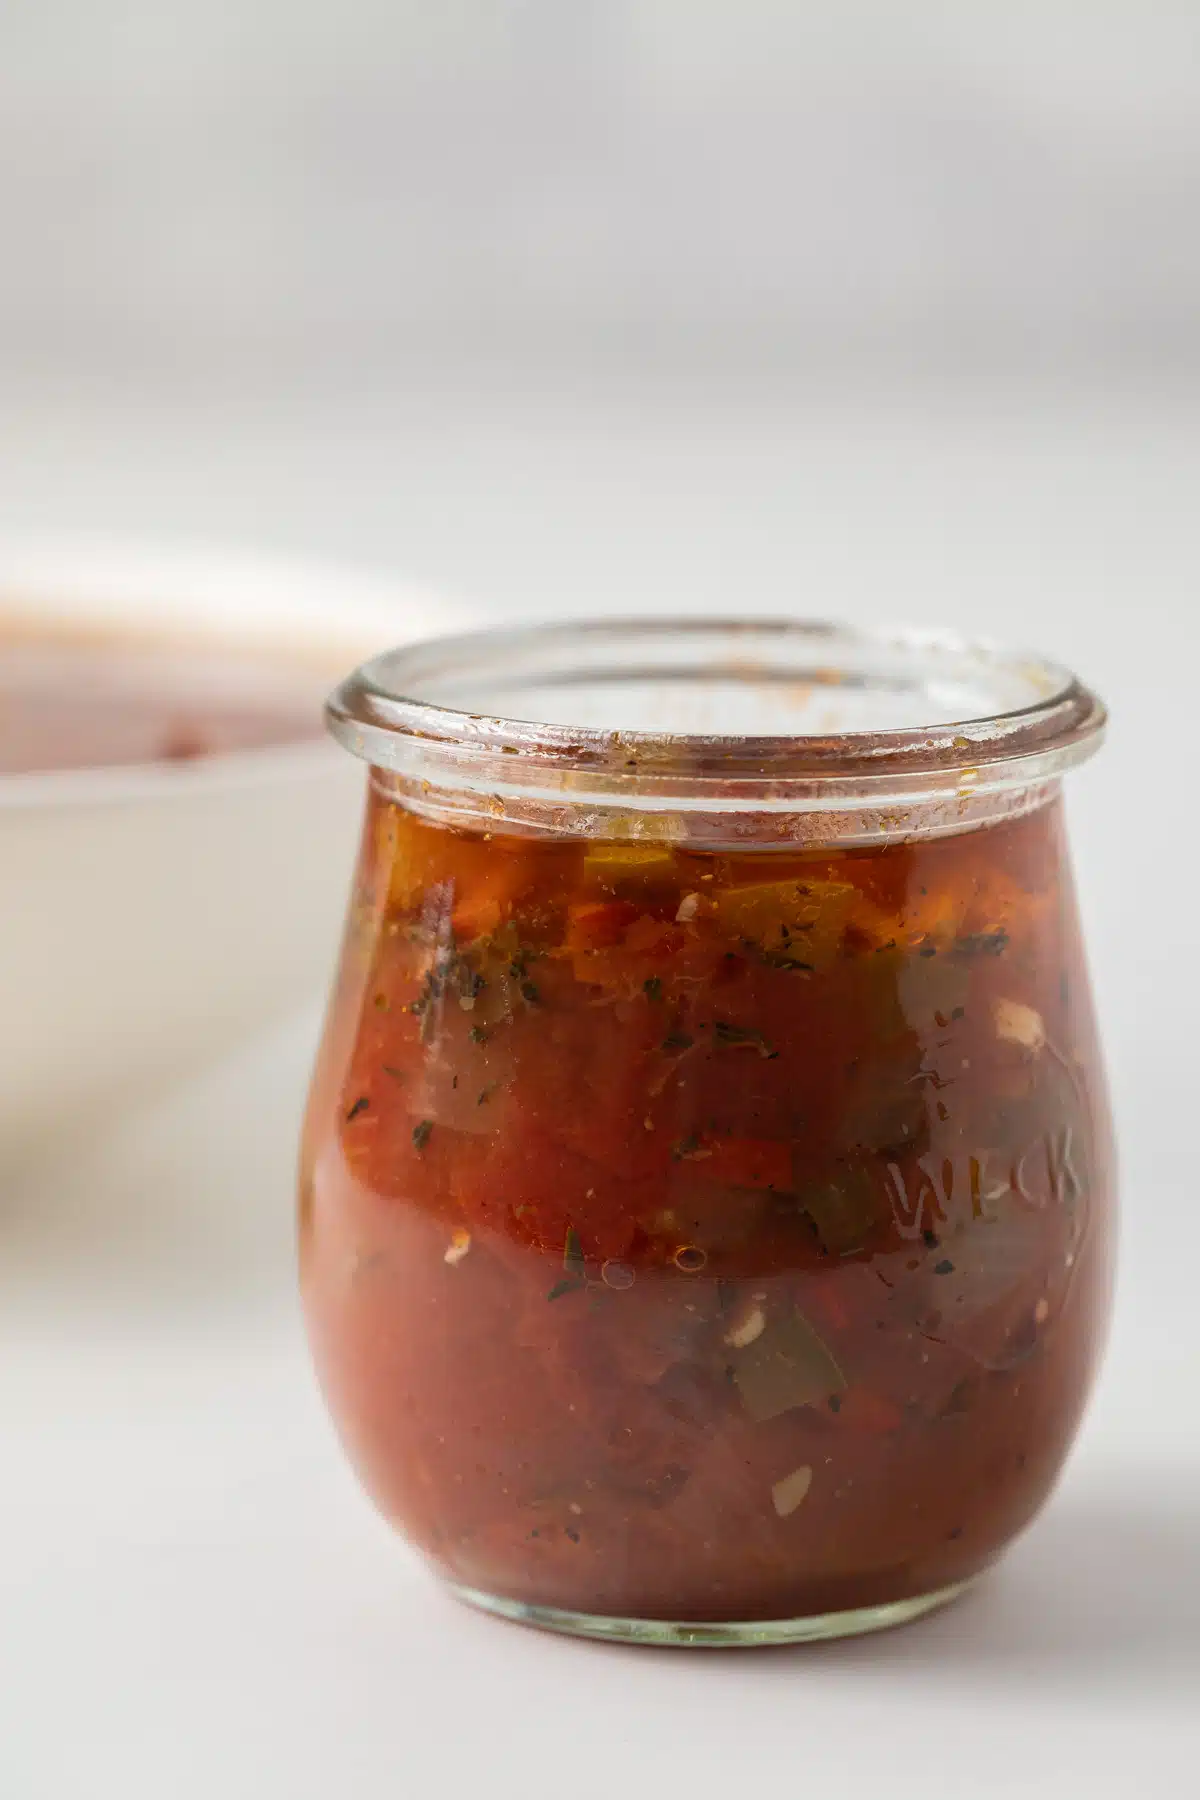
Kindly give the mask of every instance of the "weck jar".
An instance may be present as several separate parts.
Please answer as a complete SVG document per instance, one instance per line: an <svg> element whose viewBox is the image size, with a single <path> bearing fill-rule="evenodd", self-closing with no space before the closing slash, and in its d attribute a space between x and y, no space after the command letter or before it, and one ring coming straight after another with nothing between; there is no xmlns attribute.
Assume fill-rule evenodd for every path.
<svg viewBox="0 0 1200 1800"><path fill-rule="evenodd" d="M369 766L366 816L342 956L311 1093L303 1157L299 1246L304 1300L319 1377L348 1452L378 1507L460 1597L494 1612L565 1631L654 1643L763 1644L860 1632L907 1620L952 1598L985 1569L1044 1504L1074 1437L1096 1367L1109 1302L1112 1202L1110 1123L1063 820L1062 777L1100 743L1103 707L1064 669L940 634L882 634L808 623L618 620L471 634L381 656L346 681L328 709L334 735Z"/></svg>

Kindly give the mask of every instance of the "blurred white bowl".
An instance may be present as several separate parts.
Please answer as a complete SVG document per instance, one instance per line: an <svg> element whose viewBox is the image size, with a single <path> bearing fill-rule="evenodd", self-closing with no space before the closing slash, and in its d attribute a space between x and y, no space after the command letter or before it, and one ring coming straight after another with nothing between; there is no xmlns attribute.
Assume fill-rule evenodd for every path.
<svg viewBox="0 0 1200 1800"><path fill-rule="evenodd" d="M319 992L328 979L347 896L361 809L362 768L326 740L211 756L191 762L0 777L0 1160L5 1162L167 1083ZM443 599L358 575L228 557L178 555L117 548L17 548L0 543L0 620L22 619L62 627L129 629L167 644L197 644L209 649L268 648L282 661L314 670L328 686L368 654L397 642L475 622L478 616Z"/></svg>

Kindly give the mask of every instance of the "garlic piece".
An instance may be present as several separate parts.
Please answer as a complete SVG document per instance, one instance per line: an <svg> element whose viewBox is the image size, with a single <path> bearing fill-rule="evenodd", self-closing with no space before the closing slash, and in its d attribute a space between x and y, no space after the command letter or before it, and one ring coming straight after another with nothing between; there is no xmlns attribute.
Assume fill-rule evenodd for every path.
<svg viewBox="0 0 1200 1800"><path fill-rule="evenodd" d="M471 1246L471 1234L463 1228L457 1228L452 1235L450 1243L444 1254L444 1260L447 1265L455 1266L462 1261L469 1251Z"/></svg>
<svg viewBox="0 0 1200 1800"><path fill-rule="evenodd" d="M1021 1002L1004 999L995 1002L994 1015L997 1035L1002 1040L1014 1043L1034 1053L1040 1051L1046 1043L1046 1032L1043 1018L1037 1010Z"/></svg>
<svg viewBox="0 0 1200 1800"><path fill-rule="evenodd" d="M739 1318L724 1335L724 1344L739 1350L745 1348L755 1341L763 1332L766 1322L764 1312L760 1306L754 1305L748 1310L743 1311Z"/></svg>
<svg viewBox="0 0 1200 1800"><path fill-rule="evenodd" d="M696 892L690 892L681 899L676 915L676 922L689 922L696 917L700 903L700 895Z"/></svg>
<svg viewBox="0 0 1200 1800"><path fill-rule="evenodd" d="M803 1465L771 1486L772 1498L775 1511L782 1518L788 1516L798 1508L809 1492L814 1474L811 1466Z"/></svg>

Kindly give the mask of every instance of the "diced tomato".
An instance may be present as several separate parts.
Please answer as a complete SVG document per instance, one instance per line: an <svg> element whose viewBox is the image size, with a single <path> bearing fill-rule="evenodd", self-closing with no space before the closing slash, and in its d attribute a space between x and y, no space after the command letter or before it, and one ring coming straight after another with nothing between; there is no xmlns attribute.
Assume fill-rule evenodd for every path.
<svg viewBox="0 0 1200 1800"><path fill-rule="evenodd" d="M470 942L479 937L494 933L499 927L505 913L499 898L486 894L475 894L455 906L452 916L452 926L456 940L460 942Z"/></svg>
<svg viewBox="0 0 1200 1800"><path fill-rule="evenodd" d="M853 1387L841 1396L839 1419L853 1429L874 1433L884 1433L898 1430L903 1422L903 1413L893 1402L867 1388Z"/></svg>
<svg viewBox="0 0 1200 1800"><path fill-rule="evenodd" d="M627 929L638 916L638 910L631 902L616 900L578 903L569 907L567 917L566 948L573 953L610 947L620 942Z"/></svg>
<svg viewBox="0 0 1200 1800"><path fill-rule="evenodd" d="M814 1284L806 1303L813 1313L820 1316L821 1321L835 1330L844 1330L850 1326L851 1316L848 1306L832 1280L826 1278Z"/></svg>
<svg viewBox="0 0 1200 1800"><path fill-rule="evenodd" d="M899 942L902 928L898 918L878 905L857 889L848 914L847 929L853 938L872 948L879 948Z"/></svg>
<svg viewBox="0 0 1200 1800"><path fill-rule="evenodd" d="M792 1153L790 1142L731 1137L716 1137L697 1145L693 1153L697 1161L702 1161L704 1177L729 1185L786 1193L792 1186Z"/></svg>
<svg viewBox="0 0 1200 1800"><path fill-rule="evenodd" d="M621 941L586 950L576 950L573 957L573 968L576 979L587 984L633 992L655 976L663 976L683 937L682 931L674 925L644 914L637 916L635 908L635 918L625 931Z"/></svg>
<svg viewBox="0 0 1200 1800"><path fill-rule="evenodd" d="M531 876L529 866L517 857L509 855L490 859L481 869L468 871L456 884L452 923L456 939L461 943L494 933L511 914L515 903L528 893Z"/></svg>
<svg viewBox="0 0 1200 1800"><path fill-rule="evenodd" d="M555 1258L561 1255L569 1228L578 1233L583 1254L592 1261L625 1255L637 1229L629 1204L631 1183L614 1175L571 1144L526 1126L502 1131L490 1139L461 1140L457 1147L453 1183L457 1199L467 1220L475 1219Z"/></svg>

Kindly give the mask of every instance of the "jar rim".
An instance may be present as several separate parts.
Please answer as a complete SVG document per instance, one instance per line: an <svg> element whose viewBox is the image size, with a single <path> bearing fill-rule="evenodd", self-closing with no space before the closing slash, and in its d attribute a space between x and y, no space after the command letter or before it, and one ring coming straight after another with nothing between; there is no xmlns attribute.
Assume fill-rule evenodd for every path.
<svg viewBox="0 0 1200 1800"><path fill-rule="evenodd" d="M327 704L328 725L338 742L378 768L404 772L417 754L449 753L464 780L503 756L507 775L559 772L622 778L628 783L761 783L811 790L813 801L865 780L876 793L882 783L918 777L941 784L971 773L977 790L1052 778L1085 759L1098 746L1107 717L1102 702L1064 666L993 643L944 631L872 628L795 618L668 617L591 619L480 630L429 639L375 656L340 685ZM470 703L528 680L579 687L572 660L608 657L594 680L714 681L743 686L765 697L770 688L814 691L827 701L849 686L862 691L874 680L929 693L941 682L955 692L991 690L1006 703L993 707L941 705L953 716L839 730L743 731L663 729L527 717L519 710Z"/></svg>

